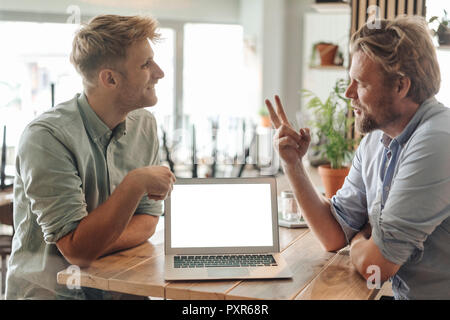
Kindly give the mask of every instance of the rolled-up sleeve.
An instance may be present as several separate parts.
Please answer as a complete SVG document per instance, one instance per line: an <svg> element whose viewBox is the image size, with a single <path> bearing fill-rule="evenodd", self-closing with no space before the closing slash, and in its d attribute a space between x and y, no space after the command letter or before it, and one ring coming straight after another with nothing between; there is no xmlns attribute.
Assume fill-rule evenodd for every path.
<svg viewBox="0 0 450 320"><path fill-rule="evenodd" d="M76 228L80 220L87 215L86 204L81 180L77 173L76 165L69 150L53 134L51 129L38 125L33 125L26 130L21 138L19 145L17 157L17 171L23 182L25 194L29 200L32 213L38 216L36 220L42 231L46 243L55 243L62 237Z"/></svg>
<svg viewBox="0 0 450 320"><path fill-rule="evenodd" d="M147 195L145 195L141 200L135 212L137 214L146 214L156 216L161 216L163 212L163 206L162 201L157 201L149 199Z"/></svg>
<svg viewBox="0 0 450 320"><path fill-rule="evenodd" d="M362 166L361 161L360 147L356 152L348 175L346 178L342 187L331 200L331 211L336 220L340 225L346 237L347 243L349 243L353 237L365 224L368 220L367 206L366 191L361 171Z"/></svg>
<svg viewBox="0 0 450 320"><path fill-rule="evenodd" d="M445 220L449 217L450 211L449 197L450 193L450 140L448 134L444 132L422 135L417 132L414 138L411 138L399 160L397 173L393 180L388 198L382 211L379 225L374 227L372 236L374 241L377 245L385 258L397 264L401 265L408 261L419 261L423 255L424 243L429 235Z"/></svg>

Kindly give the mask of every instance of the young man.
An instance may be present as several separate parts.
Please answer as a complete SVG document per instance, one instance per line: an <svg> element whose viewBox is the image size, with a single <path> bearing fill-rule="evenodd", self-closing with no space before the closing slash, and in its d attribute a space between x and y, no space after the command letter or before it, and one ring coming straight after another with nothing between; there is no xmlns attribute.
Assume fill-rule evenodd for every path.
<svg viewBox="0 0 450 320"><path fill-rule="evenodd" d="M358 147L348 176L343 186L331 200L324 197L315 190L302 164L302 158L307 151L310 141L309 129L301 129L297 133L288 122L279 97L275 97L277 110L266 100L273 125L277 129L274 139L274 145L281 157L284 170L307 222L326 250L334 251L350 244L351 259L356 268L366 279L372 275L373 270L379 270L382 282L392 277L392 287L396 299L450 299L450 273L450 111L434 98L440 87L440 73L435 52L425 20L417 17L402 17L391 21L381 20L381 28L374 29L364 26L352 36L351 45L352 61L350 71L350 84L345 95L351 99L356 119L356 128L362 133L367 133Z"/></svg>
<svg viewBox="0 0 450 320"><path fill-rule="evenodd" d="M155 119L152 114L141 108L156 105L155 84L165 75L155 62L150 41L158 38L156 21L148 17L104 15L96 17L78 31L74 38L71 61L83 79L84 93L78 94L72 99L41 115L27 126L21 138L17 153L16 166L13 250L9 262L6 295L6 299L102 299L111 297L108 292L84 288L77 290L56 283L56 273L71 265L86 267L99 257L112 252L132 247L144 242L154 233L158 218L162 213L161 201L170 193L175 177L168 168L159 165L159 147Z"/></svg>

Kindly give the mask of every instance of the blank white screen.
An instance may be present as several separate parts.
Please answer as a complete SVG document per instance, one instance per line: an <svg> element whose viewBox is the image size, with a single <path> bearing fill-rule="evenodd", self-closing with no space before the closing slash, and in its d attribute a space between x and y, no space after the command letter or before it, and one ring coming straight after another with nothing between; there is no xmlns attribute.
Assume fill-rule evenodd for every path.
<svg viewBox="0 0 450 320"><path fill-rule="evenodd" d="M206 184L204 185L175 185L171 194L171 240L173 248L222 247L273 246L271 202L270 184L226 184L214 185Z"/></svg>

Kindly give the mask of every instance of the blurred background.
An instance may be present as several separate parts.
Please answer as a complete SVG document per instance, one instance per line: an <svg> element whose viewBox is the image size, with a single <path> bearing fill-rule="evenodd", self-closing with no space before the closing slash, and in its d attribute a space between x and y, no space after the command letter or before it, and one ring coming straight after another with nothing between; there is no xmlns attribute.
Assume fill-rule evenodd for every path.
<svg viewBox="0 0 450 320"><path fill-rule="evenodd" d="M166 75L157 85L158 105L148 109L157 118L161 147L161 159L175 170L178 176L228 176L274 174L279 171L278 160L271 147L272 130L263 123L264 99L280 94L290 120L296 128L306 125L309 114L302 107L301 89L309 89L325 99L337 79L348 77L348 44L356 3L341 2L317 3L313 0L103 0L38 0L0 0L0 37L2 44L0 57L0 136L5 145L6 175L13 176L15 149L23 129L32 119L51 107L69 99L82 90L81 79L69 61L73 35L80 25L98 14L149 15L159 20L163 40L154 45L155 59ZM450 49L436 44L443 80L438 99L450 107ZM333 43L337 48L332 65L321 66L314 50L319 42ZM425 10L427 19L434 15L442 16L444 8L450 12L450 2L445 0L428 0L424 2L416 0ZM395 12L413 1L396 0ZM368 4L383 6L379 1L359 1Z"/></svg>

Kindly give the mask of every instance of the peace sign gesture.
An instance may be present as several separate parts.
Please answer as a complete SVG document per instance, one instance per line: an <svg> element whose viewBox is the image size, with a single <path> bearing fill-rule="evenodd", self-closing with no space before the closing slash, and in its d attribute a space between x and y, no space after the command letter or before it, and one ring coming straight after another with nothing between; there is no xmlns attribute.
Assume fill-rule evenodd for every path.
<svg viewBox="0 0 450 320"><path fill-rule="evenodd" d="M310 131L308 128L303 128L296 132L288 120L284 110L280 99L278 95L275 95L275 101L277 107L275 111L270 100L266 99L265 103L269 112L270 118L273 126L276 130L273 140L274 147L278 152L282 160L288 165L293 165L305 155L307 151L311 140Z"/></svg>

